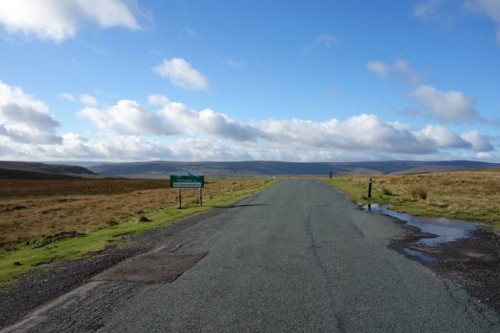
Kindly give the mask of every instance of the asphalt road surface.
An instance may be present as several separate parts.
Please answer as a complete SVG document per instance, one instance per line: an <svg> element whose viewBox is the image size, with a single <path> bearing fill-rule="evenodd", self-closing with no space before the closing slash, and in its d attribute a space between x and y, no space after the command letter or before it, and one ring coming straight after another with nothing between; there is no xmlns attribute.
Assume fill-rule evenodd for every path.
<svg viewBox="0 0 500 333"><path fill-rule="evenodd" d="M323 182L315 180L286 180L231 208L222 210L174 236L161 247L145 255L128 260L97 276L86 284L29 315L26 319L5 331L76 332L87 331L110 332L500 332L499 314L472 298L459 286L437 276L423 265L388 247L391 239L402 236L403 230L388 218L363 212L347 198Z"/></svg>

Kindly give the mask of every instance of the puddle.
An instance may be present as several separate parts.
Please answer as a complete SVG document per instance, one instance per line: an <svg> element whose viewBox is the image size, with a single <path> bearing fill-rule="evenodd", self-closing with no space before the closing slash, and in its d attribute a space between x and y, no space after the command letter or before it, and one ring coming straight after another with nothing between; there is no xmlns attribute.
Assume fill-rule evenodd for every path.
<svg viewBox="0 0 500 333"><path fill-rule="evenodd" d="M436 259L428 255L418 251L407 248L403 248L403 251L410 256L415 258L422 262L430 264L436 261Z"/></svg>
<svg viewBox="0 0 500 333"><path fill-rule="evenodd" d="M442 244L472 237L474 231L483 224L457 220L453 220L445 218L433 218L413 216L409 214L401 213L390 210L386 205L370 204L372 205L362 205L362 209L365 211L393 217L421 230L421 231L435 235L433 238L422 238L414 244L429 247L435 247ZM436 259L432 256L414 249L405 247L401 249L409 256L426 264L432 264Z"/></svg>
<svg viewBox="0 0 500 333"><path fill-rule="evenodd" d="M433 238L425 238L416 242L416 244L433 247L446 243L462 239L470 238L475 230L482 224L458 220L453 220L445 218L437 218L419 217L397 212L390 210L385 206L381 206L376 204L362 206L363 210L379 214L386 215L396 218L405 222L409 225L419 228L421 231L430 233L437 236Z"/></svg>

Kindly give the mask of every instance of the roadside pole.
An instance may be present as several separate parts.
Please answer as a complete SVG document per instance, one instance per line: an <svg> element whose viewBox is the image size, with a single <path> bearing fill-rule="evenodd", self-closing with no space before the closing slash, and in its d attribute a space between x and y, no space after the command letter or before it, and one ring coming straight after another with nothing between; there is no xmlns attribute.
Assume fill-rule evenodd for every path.
<svg viewBox="0 0 500 333"><path fill-rule="evenodd" d="M178 207L179 209L183 208L181 207L182 203L181 192L181 188L178 188Z"/></svg>
<svg viewBox="0 0 500 333"><path fill-rule="evenodd" d="M368 190L368 198L371 198L372 190L372 178L369 179Z"/></svg>

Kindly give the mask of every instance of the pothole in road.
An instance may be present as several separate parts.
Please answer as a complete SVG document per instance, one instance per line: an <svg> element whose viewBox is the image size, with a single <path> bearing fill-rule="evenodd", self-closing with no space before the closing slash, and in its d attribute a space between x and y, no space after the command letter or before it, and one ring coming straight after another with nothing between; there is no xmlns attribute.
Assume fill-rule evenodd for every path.
<svg viewBox="0 0 500 333"><path fill-rule="evenodd" d="M101 273L93 277L91 281L123 281L149 283L171 283L188 270L208 254L208 252L196 253L184 253L162 252L148 253L128 259Z"/></svg>

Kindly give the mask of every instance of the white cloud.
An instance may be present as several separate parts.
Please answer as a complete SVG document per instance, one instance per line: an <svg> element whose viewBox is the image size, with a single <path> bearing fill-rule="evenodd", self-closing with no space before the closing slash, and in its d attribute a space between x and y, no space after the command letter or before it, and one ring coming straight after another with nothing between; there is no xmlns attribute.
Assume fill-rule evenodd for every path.
<svg viewBox="0 0 500 333"><path fill-rule="evenodd" d="M471 156L471 140L476 145L472 151L475 155L494 160L495 155L491 153L491 144L476 132L462 134L465 143L461 149L457 149L457 142L451 141L447 143L448 139L427 129L417 130L396 124L384 123L372 115L361 115L342 122L334 122L333 129L325 130L325 135L328 131L336 136L329 141L309 140L305 142L298 139L297 132L306 121L295 121L295 125L283 126L286 130L293 130L296 134L289 137L284 133L276 132L276 137L251 141L238 141L215 137L182 137L164 142L135 135L108 135L92 139L88 139L77 134L71 133L63 135L63 144L49 146L18 143L8 144L0 135L0 157L9 159L50 160L138 161L161 159L193 161L208 160L252 160L311 161L359 161L389 159L413 159L417 160L456 159L462 156ZM327 126L322 123L309 122L303 132ZM349 130L359 122L364 123L370 123L350 134ZM360 132L367 128L375 132L366 134L362 140L358 138ZM405 140L402 144L394 140ZM345 141L337 141L342 137ZM450 133L455 138L456 134Z"/></svg>
<svg viewBox="0 0 500 333"><path fill-rule="evenodd" d="M84 94L80 96L80 102L85 105L88 106L96 106L98 103L97 99L94 96L86 94Z"/></svg>
<svg viewBox="0 0 500 333"><path fill-rule="evenodd" d="M388 66L384 63L380 61L371 61L366 65L367 69L382 78L386 77L389 74L390 70Z"/></svg>
<svg viewBox="0 0 500 333"><path fill-rule="evenodd" d="M262 129L265 138L269 141L298 146L311 149L321 148L328 150L351 151L374 151L392 153L424 154L434 151L437 147L427 140L421 140L422 136L417 135L415 131L399 125L383 122L377 115L362 114L357 116L353 116L343 121L334 119L322 122L314 122L306 120L294 119L290 121L278 121L272 120L259 122L258 126Z"/></svg>
<svg viewBox="0 0 500 333"><path fill-rule="evenodd" d="M427 1L422 1L416 4L413 9L413 15L421 19L428 19L435 16L440 7L446 0L425 0Z"/></svg>
<svg viewBox="0 0 500 333"><path fill-rule="evenodd" d="M109 139L93 141L89 142L88 146L94 149L99 154L105 158L110 158L117 160L132 160L169 159L171 156L170 148L166 145L151 140L147 140L138 136L115 136Z"/></svg>
<svg viewBox="0 0 500 333"><path fill-rule="evenodd" d="M394 71L399 75L408 83L416 83L420 81L420 77L419 73L418 73L409 66L408 62L407 62L403 60L399 60L392 66L394 67Z"/></svg>
<svg viewBox="0 0 500 333"><path fill-rule="evenodd" d="M476 130L475 130L468 132L461 135L462 139L470 143L471 146L474 151L479 152L489 152L494 150L494 148L490 142L488 137L480 135L480 133Z"/></svg>
<svg viewBox="0 0 500 333"><path fill-rule="evenodd" d="M256 128L252 126L244 125L223 114L217 113L209 109L205 109L199 113L199 124L204 133L211 135L216 135L225 137L240 141L248 141L255 140L260 131Z"/></svg>
<svg viewBox="0 0 500 333"><path fill-rule="evenodd" d="M418 100L423 107L430 109L437 118L444 122L461 122L481 119L475 109L475 101L472 97L466 96L463 92L457 91L442 92L430 85L424 85L419 87L413 92L413 96Z"/></svg>
<svg viewBox="0 0 500 333"><path fill-rule="evenodd" d="M154 68L154 70L157 74L170 80L173 85L186 89L197 90L205 90L209 88L209 83L206 77L201 73L192 67L190 63L181 58L172 58L171 60L163 59L163 62Z"/></svg>
<svg viewBox="0 0 500 333"><path fill-rule="evenodd" d="M109 28L115 26L123 26L134 30L139 29L138 23L131 9L127 3L127 1L119 0L79 0L77 2L80 7L88 18L94 20L103 28Z"/></svg>
<svg viewBox="0 0 500 333"><path fill-rule="evenodd" d="M401 80L406 83L413 84L417 83L422 79L419 73L411 68L407 61L403 60L397 60L394 64L390 65L380 61L375 60L367 63L366 68L370 71L374 73L381 78L384 78L388 76L393 76Z"/></svg>
<svg viewBox="0 0 500 333"><path fill-rule="evenodd" d="M465 7L474 12L477 12L485 16L490 18L495 23L496 27L496 42L500 47L500 1L496 0L465 0Z"/></svg>
<svg viewBox="0 0 500 333"><path fill-rule="evenodd" d="M60 97L68 101L72 102L76 101L75 100L74 96L68 93L63 93L59 95L61 96Z"/></svg>
<svg viewBox="0 0 500 333"><path fill-rule="evenodd" d="M206 141L220 142L251 151L253 156L264 156L258 154L257 150L275 151L277 156L287 156L292 151L311 151L310 156L330 156L339 152L348 153L358 152L384 154L423 155L436 153L443 149L478 149L480 141L485 148L489 143L488 138L481 136L481 141L470 134L463 135L455 133L442 126L427 126L421 129L415 129L402 124L385 122L376 115L364 114L354 116L342 121L335 119L319 122L301 119L281 120L263 120L244 123L236 120L224 114L208 109L196 111L181 103L171 102L167 97L160 95L151 95L148 99L151 105L160 106L160 110L152 111L142 107L136 102L124 100L106 109L85 108L79 114L90 119L100 128L107 132L111 131L117 135L128 135L189 136L197 139L197 143L206 147ZM235 154L222 154L220 149L211 146L211 152L205 151L199 156L214 156L221 154L228 157ZM176 150L169 145L174 155Z"/></svg>
<svg viewBox="0 0 500 333"><path fill-rule="evenodd" d="M392 159L437 159L470 156L482 156L491 160L499 158L492 143L492 138L482 135L476 130L463 133L456 133L442 125L433 125L417 128L405 124L388 122L372 114L360 114L343 120L333 119L322 121L314 121L303 119L278 120L270 119L257 121L243 122L209 109L196 111L181 103L173 102L163 95L151 95L148 99L151 110L132 100L120 100L114 105L102 108L86 107L80 111L79 115L89 119L102 131L89 138L77 133L67 133L57 138L52 132L57 123L49 114L46 106L20 90L1 83L0 93L0 156L5 159L46 160L68 160L123 161L161 159L180 160L273 160L296 161L346 161ZM21 136L16 136L12 126L18 124L26 127ZM17 105L21 110L9 110L11 104ZM45 143L60 143L50 145Z"/></svg>
<svg viewBox="0 0 500 333"><path fill-rule="evenodd" d="M141 107L137 102L129 100L120 100L115 105L101 110L90 107L86 107L78 113L81 116L89 119L101 129L122 135L169 135L180 134L179 130L174 127L176 126L160 113L151 112L146 109Z"/></svg>
<svg viewBox="0 0 500 333"><path fill-rule="evenodd" d="M57 145L38 145L19 143L12 143L6 142L0 135L0 156L5 159L14 160L71 161L129 161L159 159L171 159L171 150L167 145L153 141L137 136L106 136L105 138L89 139L74 133L68 133L63 135L61 144Z"/></svg>
<svg viewBox="0 0 500 333"><path fill-rule="evenodd" d="M470 142L466 141L459 135L452 132L448 129L442 126L436 125L429 125L420 130L419 134L423 136L422 140L428 139L433 141L438 148L470 148Z"/></svg>
<svg viewBox="0 0 500 333"><path fill-rule="evenodd" d="M12 87L0 81L0 136L4 136L9 138L14 141L27 143L52 144L60 143L61 139L55 133L55 129L60 124L49 114L49 110L46 105L23 92L21 88L17 87Z"/></svg>
<svg viewBox="0 0 500 333"><path fill-rule="evenodd" d="M120 0L7 0L2 0L0 3L0 23L9 34L21 34L27 36L35 36L42 39L52 40L56 42L60 42L75 35L79 25L85 21L92 21L96 23L102 28L109 28L115 26L122 26L134 30L139 29L139 25L129 2Z"/></svg>
<svg viewBox="0 0 500 333"><path fill-rule="evenodd" d="M175 122L178 128L186 134L191 134L202 133L208 135L225 137L237 141L248 141L255 140L260 131L249 124L243 124L235 120L224 114L214 112L213 110L207 109L198 112L189 108L185 105L181 103L171 102L165 96L155 95L149 96L149 103L163 106L161 112L170 122Z"/></svg>
<svg viewBox="0 0 500 333"><path fill-rule="evenodd" d="M213 140L188 138L186 139L181 139L170 145L171 154L173 159L180 160L188 160L192 161L201 160L223 160L227 161L244 160L252 160L256 158L252 153L260 148L256 145L250 145L242 142L234 143L221 140Z"/></svg>

